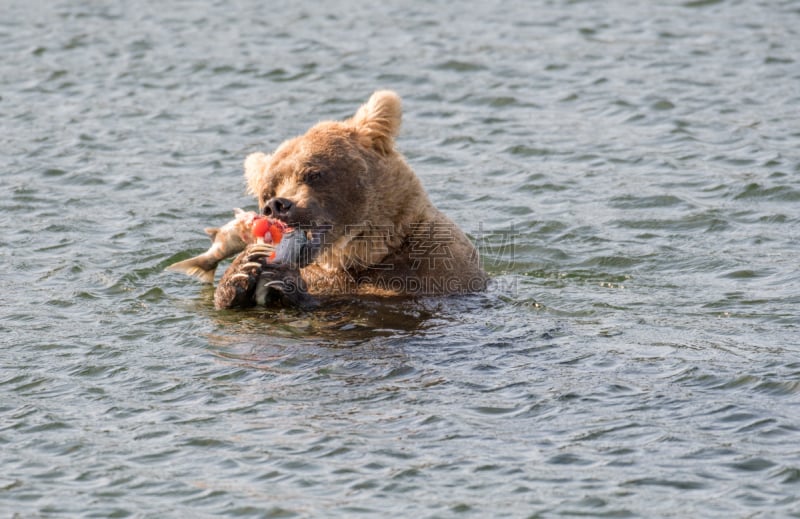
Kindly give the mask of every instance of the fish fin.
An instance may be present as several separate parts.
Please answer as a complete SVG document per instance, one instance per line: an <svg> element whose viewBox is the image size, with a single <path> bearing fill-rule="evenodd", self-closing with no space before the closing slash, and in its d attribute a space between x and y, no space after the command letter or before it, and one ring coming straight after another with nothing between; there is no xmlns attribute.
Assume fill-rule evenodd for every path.
<svg viewBox="0 0 800 519"><path fill-rule="evenodd" d="M213 243L215 239L218 232L219 232L220 228L212 227L207 228L203 229L210 238Z"/></svg>
<svg viewBox="0 0 800 519"><path fill-rule="evenodd" d="M180 272L197 279L204 283L213 285L216 267L216 263L212 268L205 268L202 266L206 263L196 257L169 265L165 270Z"/></svg>

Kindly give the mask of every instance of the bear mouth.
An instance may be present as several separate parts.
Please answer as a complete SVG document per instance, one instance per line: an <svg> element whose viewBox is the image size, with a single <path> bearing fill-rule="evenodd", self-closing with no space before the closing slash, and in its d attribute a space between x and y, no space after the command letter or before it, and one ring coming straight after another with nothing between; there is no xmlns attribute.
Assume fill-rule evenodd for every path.
<svg viewBox="0 0 800 519"><path fill-rule="evenodd" d="M334 230L335 225L313 208L304 206L299 206L293 202L286 200L292 204L292 210L284 214L273 214L271 217L284 223L290 228L303 232L302 247L302 258L300 262L300 267L304 267L316 261L322 252L331 247L336 234Z"/></svg>

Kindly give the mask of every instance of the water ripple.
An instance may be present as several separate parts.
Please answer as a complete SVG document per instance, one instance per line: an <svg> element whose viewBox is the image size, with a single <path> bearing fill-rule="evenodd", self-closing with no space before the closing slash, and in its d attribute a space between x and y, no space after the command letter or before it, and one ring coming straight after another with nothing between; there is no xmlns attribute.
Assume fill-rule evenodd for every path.
<svg viewBox="0 0 800 519"><path fill-rule="evenodd" d="M44 10L11 2L0 24L2 111L8 128L1 137L0 321L0 508L14 516L113 516L348 517L390 515L493 517L588 515L592 517L790 515L797 509L800 367L797 344L798 231L797 30L794 3L691 1L668 5L548 4L422 4L377 10L342 1L310 7L289 2L267 11L255 2L244 0L187 9L181 5L66 3ZM494 286L483 296L409 302L351 303L311 313L289 310L213 311L212 290L164 272L164 266L207 247L202 227L226 221L232 208L255 206L243 192L240 161L250 151L270 149L319 120L346 117L376 88L395 88L404 98L404 128L397 141L437 204L477 242Z"/></svg>

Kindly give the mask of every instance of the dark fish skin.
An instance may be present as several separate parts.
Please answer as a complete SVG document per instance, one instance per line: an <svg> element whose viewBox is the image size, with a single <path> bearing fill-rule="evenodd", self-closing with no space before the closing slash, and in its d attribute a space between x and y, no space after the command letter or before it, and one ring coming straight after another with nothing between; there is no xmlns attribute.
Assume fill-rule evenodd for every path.
<svg viewBox="0 0 800 519"><path fill-rule="evenodd" d="M275 249L274 256L270 261L274 263L287 264L294 266L300 266L304 265L303 256L308 246L309 242L305 232L300 229L294 229L285 233Z"/></svg>

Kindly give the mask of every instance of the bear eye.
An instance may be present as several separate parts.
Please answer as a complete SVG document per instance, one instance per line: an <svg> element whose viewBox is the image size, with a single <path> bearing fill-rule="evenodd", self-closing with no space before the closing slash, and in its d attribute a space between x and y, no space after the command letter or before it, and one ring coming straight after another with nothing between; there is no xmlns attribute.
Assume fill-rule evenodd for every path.
<svg viewBox="0 0 800 519"><path fill-rule="evenodd" d="M303 177L303 182L307 184L312 184L320 180L323 176L323 172L319 170L312 170L305 173Z"/></svg>

